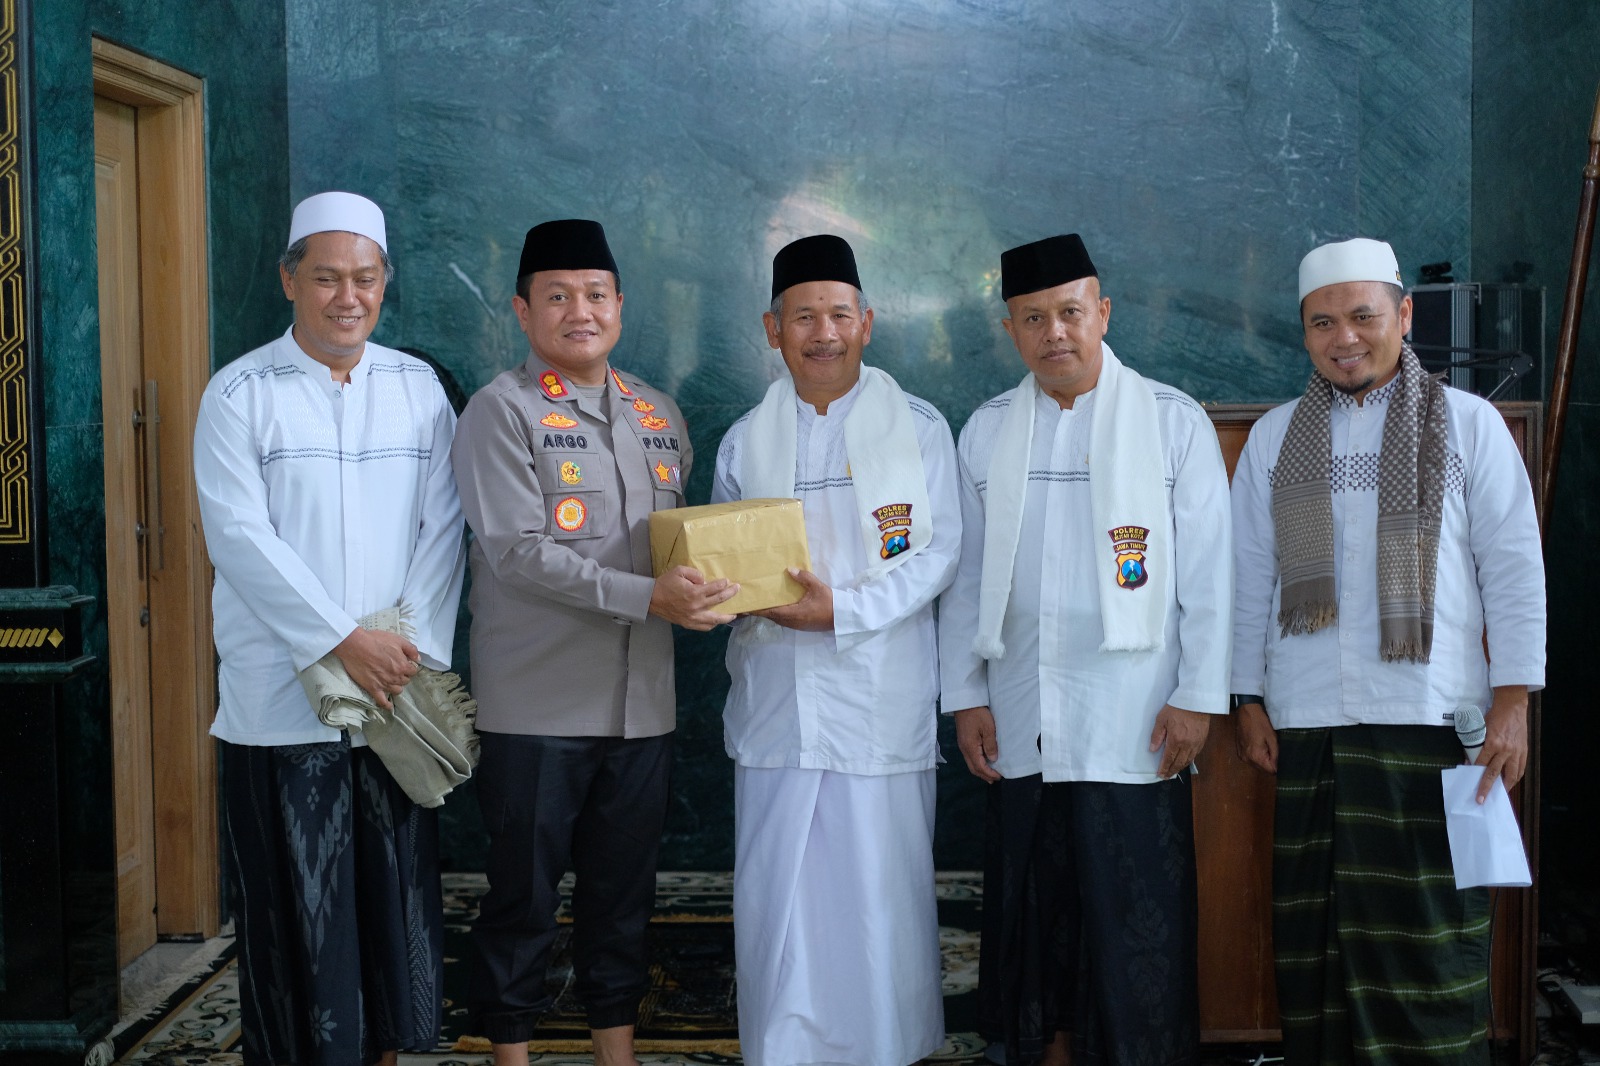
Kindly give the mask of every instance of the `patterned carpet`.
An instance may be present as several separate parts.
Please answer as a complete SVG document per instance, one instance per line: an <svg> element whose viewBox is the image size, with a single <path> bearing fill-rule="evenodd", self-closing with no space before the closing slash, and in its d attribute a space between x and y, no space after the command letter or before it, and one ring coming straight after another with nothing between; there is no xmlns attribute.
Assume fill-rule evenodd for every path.
<svg viewBox="0 0 1600 1066"><path fill-rule="evenodd" d="M639 1036L640 1061L655 1066L740 1066L734 1011L730 873L665 873L658 875L657 908L650 931L652 989L642 1006ZM231 944L159 1007L114 1036L114 1061L152 1066L240 1066L237 975ZM983 1046L975 1030L981 876L975 873L940 873L937 883L947 1035L944 1047L928 1061L939 1066L980 1066ZM401 1055L402 1066L490 1066L487 1046L461 1030L463 1010L457 1005L469 925L486 882L481 874L445 874L446 1003L443 1035L434 1052ZM582 1016L570 991L572 976L566 936L561 937L550 977L558 1000L530 1048L537 1066L592 1066ZM1600 1029L1580 1026L1545 1006L1542 998L1536 1066L1574 1066L1600 1062ZM1202 1048L1203 1066L1261 1066L1279 1061L1275 1046L1216 1045ZM1562 966L1541 971L1541 992L1548 992ZM1495 1063L1510 1063L1509 1048L1498 1048Z"/></svg>
<svg viewBox="0 0 1600 1066"><path fill-rule="evenodd" d="M733 985L733 962L730 873L659 873L656 911L650 930L652 988L643 1003L636 1037L641 1061L653 1064L700 1064L714 1066L739 1064ZM240 1062L236 964L229 950L211 973L200 975L173 998L171 1012L125 1030L116 1041L117 1062L165 1066L237 1066ZM978 937L981 879L977 873L940 873L937 882L948 1038L932 1064L969 1064L981 1061L982 1044L975 1032ZM458 1003L468 930L485 883L482 874L444 874L446 960L444 1026L439 1045L432 1053L401 1055L406 1066L485 1066L490 1062L488 1044L461 1029L464 1010ZM582 1010L573 996L567 902L559 916L564 925L549 978L558 999L530 1047L535 1062L545 1066L585 1066L592 1063ZM570 894L570 876L562 888Z"/></svg>

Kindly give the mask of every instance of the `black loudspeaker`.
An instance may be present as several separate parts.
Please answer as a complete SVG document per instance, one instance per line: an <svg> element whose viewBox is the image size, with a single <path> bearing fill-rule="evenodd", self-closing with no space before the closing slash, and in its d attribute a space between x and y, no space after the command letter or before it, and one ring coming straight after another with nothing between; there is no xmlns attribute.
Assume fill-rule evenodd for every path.
<svg viewBox="0 0 1600 1066"><path fill-rule="evenodd" d="M1411 339L1420 361L1431 371L1445 373L1451 386L1498 400L1536 400L1541 398L1545 327L1543 288L1514 284L1466 283L1421 284L1410 290L1414 306Z"/></svg>

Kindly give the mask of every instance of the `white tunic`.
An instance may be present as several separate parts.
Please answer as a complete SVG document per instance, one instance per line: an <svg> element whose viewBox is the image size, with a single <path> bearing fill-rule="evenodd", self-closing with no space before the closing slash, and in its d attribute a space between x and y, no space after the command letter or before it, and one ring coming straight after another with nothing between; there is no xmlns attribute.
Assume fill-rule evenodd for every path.
<svg viewBox="0 0 1600 1066"><path fill-rule="evenodd" d="M1161 648L1147 652L1104 652L1095 567L1113 566L1107 532L1093 527L1088 458L1095 391L1084 393L1069 410L1041 391L1036 402L1032 452L1011 593L1001 630L1006 656L986 662L973 651L981 579L989 463L999 428L1018 390L1007 392L978 408L961 433L959 457L963 527L961 566L939 609L944 712L987 705L995 719L999 756L993 767L1006 779L1042 773L1045 781L1156 782L1161 753L1147 750L1156 717L1165 704L1203 713L1226 713L1231 589L1230 538L1226 475L1215 431L1200 406L1177 389L1146 379L1157 400L1159 424L1150 441L1164 465L1176 562Z"/></svg>
<svg viewBox="0 0 1600 1066"><path fill-rule="evenodd" d="M1545 594L1541 544L1527 471L1500 413L1487 400L1446 388L1447 457L1430 663L1385 662L1380 658L1376 565L1377 481L1383 429L1394 384L1369 392L1363 405L1336 391L1330 417L1334 565L1339 621L1315 633L1284 638L1277 620L1281 592L1271 502L1272 473L1297 400L1268 412L1253 427L1232 481L1237 579L1232 691L1263 695L1273 724L1280 728L1324 727L1356 723L1441 725L1463 704L1488 709L1492 685L1544 686ZM1483 639L1487 624L1490 663L1485 661Z"/></svg>
<svg viewBox="0 0 1600 1066"><path fill-rule="evenodd" d="M960 537L952 436L942 416L926 402L908 396L935 522L928 545L868 585L855 580L868 564L845 447L844 419L861 393L859 384L821 415L797 399L795 493L802 499L813 571L834 590L835 631L821 634L779 628L769 642L749 643L736 632L727 656L733 683L725 711L725 737L736 766L736 860L734 896L741 1047L750 1066L845 1063L855 1066L904 1066L937 1050L943 1032L932 858L937 672L933 601L953 574ZM732 426L719 451L714 500L740 499L741 450L751 422L748 416Z"/></svg>
<svg viewBox="0 0 1600 1066"><path fill-rule="evenodd" d="M194 468L206 541L216 573L213 598L215 636L219 659L219 707L211 734L238 745L282 745L336 740L341 732L320 724L298 681L297 672L332 650L366 613L403 602L414 610L415 642L426 666L448 670L463 573L463 520L449 460L455 416L431 368L415 358L369 342L347 385L332 381L329 369L301 351L290 332L219 370L203 393L195 434Z"/></svg>
<svg viewBox="0 0 1600 1066"><path fill-rule="evenodd" d="M929 501L937 518L928 546L872 583L859 584L855 577L868 566L845 449L844 420L859 392L859 385L829 405L826 417L798 399L795 493L802 500L813 571L834 591L834 631L821 633L779 629L776 640L750 643L741 633L747 622L738 622L726 656L732 683L724 714L727 753L743 766L816 768L859 774L889 774L931 768L938 762L935 706L939 690L933 601L952 576L961 539L952 436L943 417L930 404L908 395L925 471ZM715 503L744 498L738 482L741 450L750 421L748 414L728 430L719 450L712 498Z"/></svg>

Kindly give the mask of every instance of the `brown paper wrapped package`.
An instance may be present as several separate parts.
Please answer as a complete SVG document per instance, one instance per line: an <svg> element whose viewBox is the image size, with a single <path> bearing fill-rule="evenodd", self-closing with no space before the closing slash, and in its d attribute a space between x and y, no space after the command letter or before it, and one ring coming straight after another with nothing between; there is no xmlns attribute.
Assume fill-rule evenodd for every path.
<svg viewBox="0 0 1600 1066"><path fill-rule="evenodd" d="M657 511L648 516L653 568L655 576L682 564L699 570L708 581L723 577L741 586L739 593L716 609L736 614L794 603L803 596L803 587L785 573L788 567L811 570L801 502L797 499L754 499Z"/></svg>

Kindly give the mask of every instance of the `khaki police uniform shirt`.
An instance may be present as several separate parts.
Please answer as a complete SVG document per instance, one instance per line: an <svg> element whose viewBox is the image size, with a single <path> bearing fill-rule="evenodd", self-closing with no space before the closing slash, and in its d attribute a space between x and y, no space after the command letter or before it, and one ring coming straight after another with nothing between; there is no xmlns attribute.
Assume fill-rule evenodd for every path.
<svg viewBox="0 0 1600 1066"><path fill-rule="evenodd" d="M693 453L677 404L629 373L609 369L602 396L590 396L531 353L525 365L501 374L474 396L460 418L451 455L464 512L475 537L470 550L471 666L479 729L490 732L560 736L648 737L668 733L676 726L671 623L647 613L653 586L647 519L652 510L681 506Z"/></svg>

